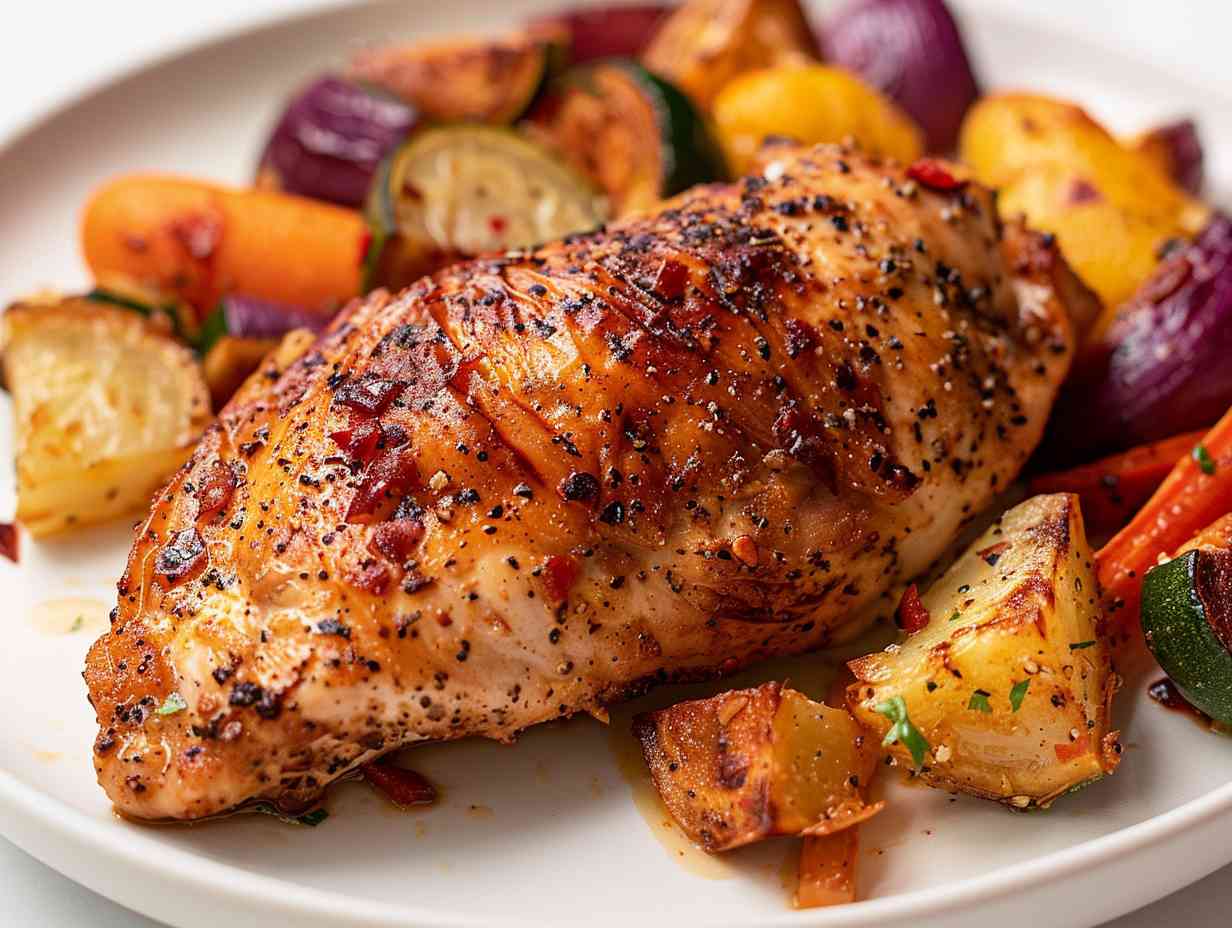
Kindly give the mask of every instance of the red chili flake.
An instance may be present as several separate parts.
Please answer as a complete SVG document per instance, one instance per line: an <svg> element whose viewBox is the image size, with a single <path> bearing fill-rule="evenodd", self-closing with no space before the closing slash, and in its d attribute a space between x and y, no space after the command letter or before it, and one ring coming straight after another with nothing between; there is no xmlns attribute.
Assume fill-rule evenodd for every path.
<svg viewBox="0 0 1232 928"><path fill-rule="evenodd" d="M398 564L403 564L411 557L417 544L424 537L425 527L422 521L409 519L382 523L375 528L371 543L372 548L378 553Z"/></svg>
<svg viewBox="0 0 1232 928"><path fill-rule="evenodd" d="M1102 196L1097 188L1085 179L1080 178L1073 181L1068 191L1067 200L1069 204L1074 205L1096 202L1102 200Z"/></svg>
<svg viewBox="0 0 1232 928"><path fill-rule="evenodd" d="M402 385L395 381L374 377L364 377L344 384L337 389L334 395L334 402L344 405L360 413L374 416L378 415L394 400Z"/></svg>
<svg viewBox="0 0 1232 928"><path fill-rule="evenodd" d="M551 555L544 561L542 574L545 592L551 602L560 602L566 599L579 574L579 568L577 562L573 557L566 555Z"/></svg>
<svg viewBox="0 0 1232 928"><path fill-rule="evenodd" d="M689 271L687 266L680 262L670 258L664 260L657 271L652 290L663 299L673 299L683 295L689 276Z"/></svg>
<svg viewBox="0 0 1232 928"><path fill-rule="evenodd" d="M15 523L0 523L0 554L14 563L19 561L19 538Z"/></svg>
<svg viewBox="0 0 1232 928"><path fill-rule="evenodd" d="M378 761L361 766L361 771L366 781L374 788L399 807L409 807L434 803L437 797L437 792L430 782L420 774L384 761Z"/></svg>
<svg viewBox="0 0 1232 928"><path fill-rule="evenodd" d="M198 486L196 497L198 505L198 519L227 508L237 485L236 478L230 467L221 461L217 461L210 467Z"/></svg>
<svg viewBox="0 0 1232 928"><path fill-rule="evenodd" d="M367 559L356 569L348 571L347 579L350 584L355 587L376 596L382 595L388 587L391 579L388 567L382 562L375 559Z"/></svg>
<svg viewBox="0 0 1232 928"><path fill-rule="evenodd" d="M1084 734L1074 741L1054 745L1054 751L1057 758L1060 762L1065 763L1085 756L1090 750L1089 738Z"/></svg>
<svg viewBox="0 0 1232 928"><path fill-rule="evenodd" d="M345 429L334 432L330 434L331 439L341 448L354 457L363 462L370 461L382 434L382 428L378 421L369 419Z"/></svg>
<svg viewBox="0 0 1232 928"><path fill-rule="evenodd" d="M365 226L360 235L357 266L363 267L368 259L368 255L373 243L374 239L371 229Z"/></svg>
<svg viewBox="0 0 1232 928"><path fill-rule="evenodd" d="M386 449L372 462L364 476L347 510L346 518L348 522L365 522L378 521L376 515L388 505L393 505L396 499L419 487L419 474L415 456L411 448L405 447Z"/></svg>
<svg viewBox="0 0 1232 928"><path fill-rule="evenodd" d="M205 261L212 257L222 237L223 225L220 217L211 213L194 213L175 218L168 225L168 230L171 235L195 261Z"/></svg>
<svg viewBox="0 0 1232 928"><path fill-rule="evenodd" d="M955 177L946 163L935 159L924 158L916 161L907 170L907 176L925 187L942 192L952 192L964 188L969 182L965 179L960 179Z"/></svg>
<svg viewBox="0 0 1232 928"><path fill-rule="evenodd" d="M490 231L495 235L501 235L506 231L508 223L504 217L498 216L493 216L489 218L488 224Z"/></svg>
<svg viewBox="0 0 1232 928"><path fill-rule="evenodd" d="M982 549L977 552L978 556L982 559L990 566L996 566L1000 558L1012 545L1007 541L1003 541Z"/></svg>
<svg viewBox="0 0 1232 928"><path fill-rule="evenodd" d="M207 558L204 542L195 528L182 530L172 537L170 542L158 551L154 565L155 572L173 585L194 575L204 568Z"/></svg>
<svg viewBox="0 0 1232 928"><path fill-rule="evenodd" d="M896 614L896 624L909 634L916 633L926 627L931 619L930 613L920 600L917 584L911 584L904 591L901 597Z"/></svg>

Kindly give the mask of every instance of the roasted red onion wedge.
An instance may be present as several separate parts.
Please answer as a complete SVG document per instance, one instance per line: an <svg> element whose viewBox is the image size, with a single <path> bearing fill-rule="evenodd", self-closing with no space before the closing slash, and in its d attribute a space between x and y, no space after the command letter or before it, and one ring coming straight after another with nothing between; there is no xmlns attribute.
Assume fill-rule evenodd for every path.
<svg viewBox="0 0 1232 928"><path fill-rule="evenodd" d="M1204 152L1194 120L1185 119L1157 127L1136 138L1135 147L1147 153L1161 164L1176 183L1188 192L1196 196L1201 194L1204 181Z"/></svg>
<svg viewBox="0 0 1232 928"><path fill-rule="evenodd" d="M1232 220L1218 213L1192 244L1180 247L1160 265L1131 301L1124 306L1102 340L1076 374L1056 409L1048 442L1049 459L1074 461L1211 425L1232 406L1232 240Z"/></svg>
<svg viewBox="0 0 1232 928"><path fill-rule="evenodd" d="M349 206L362 206L378 163L410 133L418 118L415 109L406 102L332 75L314 81L291 99L271 135L260 164L258 183L298 194Z"/></svg>
<svg viewBox="0 0 1232 928"><path fill-rule="evenodd" d="M978 95L977 83L956 22L943 0L854 0L836 12L826 23L821 40L825 60L854 72L895 101L924 128L929 150L943 152L953 148L964 113Z"/></svg>

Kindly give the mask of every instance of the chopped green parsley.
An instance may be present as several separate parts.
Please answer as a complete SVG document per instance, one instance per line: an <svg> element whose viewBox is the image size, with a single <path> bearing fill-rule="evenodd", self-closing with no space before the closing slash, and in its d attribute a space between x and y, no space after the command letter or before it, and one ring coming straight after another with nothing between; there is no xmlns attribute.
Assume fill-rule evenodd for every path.
<svg viewBox="0 0 1232 928"><path fill-rule="evenodd" d="M926 755L930 748L929 743L910 720L905 701L902 696L894 696L889 700L876 706L875 711L887 717L892 724L882 742L883 746L889 746L895 743L901 743L911 754L916 769L922 767Z"/></svg>
<svg viewBox="0 0 1232 928"><path fill-rule="evenodd" d="M1069 644L1069 649L1072 651L1080 650L1092 647L1096 644L1096 640L1088 640Z"/></svg>
<svg viewBox="0 0 1232 928"><path fill-rule="evenodd" d="M1030 684L1030 677L1014 684L1009 693L1009 699L1013 712L1018 712L1028 691Z"/></svg>
<svg viewBox="0 0 1232 928"><path fill-rule="evenodd" d="M1192 457L1204 474L1211 475L1215 473L1216 465L1214 460L1203 444L1197 444L1192 451Z"/></svg>
<svg viewBox="0 0 1232 928"><path fill-rule="evenodd" d="M991 713L992 709L989 701L990 693L981 689L976 689L971 696L967 708L984 713Z"/></svg>
<svg viewBox="0 0 1232 928"><path fill-rule="evenodd" d="M187 703L178 692L172 692L165 700L163 704L156 710L157 715L162 716L166 716L174 714L181 711L187 707Z"/></svg>

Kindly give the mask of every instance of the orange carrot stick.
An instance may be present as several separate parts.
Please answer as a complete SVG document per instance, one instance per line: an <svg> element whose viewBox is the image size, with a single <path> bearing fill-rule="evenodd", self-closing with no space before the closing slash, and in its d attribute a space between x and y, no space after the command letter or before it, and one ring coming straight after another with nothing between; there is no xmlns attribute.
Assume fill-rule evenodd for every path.
<svg viewBox="0 0 1232 928"><path fill-rule="evenodd" d="M357 211L273 191L232 189L187 179L137 175L114 180L96 192L82 213L81 242L87 264L100 283L112 279L126 280L187 301L201 311L209 311L224 293L239 293L330 313L360 291L362 253L368 242L367 226Z"/></svg>
<svg viewBox="0 0 1232 928"><path fill-rule="evenodd" d="M1191 453L1195 445L1202 441L1205 431L1186 433L1143 445L1069 470L1037 476L1029 482L1030 494L1075 493L1080 497L1082 512L1088 532L1094 535L1112 533L1125 525L1136 511L1146 502L1167 476L1177 461Z"/></svg>
<svg viewBox="0 0 1232 928"><path fill-rule="evenodd" d="M1097 569L1108 613L1126 631L1138 618L1143 574L1164 554L1169 554L1200 530L1232 510L1232 409L1194 446L1190 454L1180 459L1156 492L1130 522L1096 554Z"/></svg>

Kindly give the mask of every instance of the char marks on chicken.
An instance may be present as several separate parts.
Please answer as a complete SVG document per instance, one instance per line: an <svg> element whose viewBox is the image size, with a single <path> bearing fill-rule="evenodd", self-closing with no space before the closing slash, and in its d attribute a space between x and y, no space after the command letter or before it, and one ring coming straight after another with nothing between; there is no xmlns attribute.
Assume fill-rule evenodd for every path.
<svg viewBox="0 0 1232 928"><path fill-rule="evenodd" d="M259 797L289 805L310 801L331 781L401 744L477 735L506 740L530 725L609 704L654 682L715 676L769 656L820 648L849 633L871 601L936 558L962 524L1012 480L1037 443L1074 345L1064 296L1084 299L1050 241L997 219L991 194L973 183L939 191L911 180L903 169L834 146L783 152L763 176L692 190L652 213L536 250L460 263L392 296L379 292L352 304L284 370L273 361L235 396L188 463L157 499L133 546L111 629L90 650L85 675L101 729L93 751L100 782L122 812L145 818L197 819Z"/></svg>

